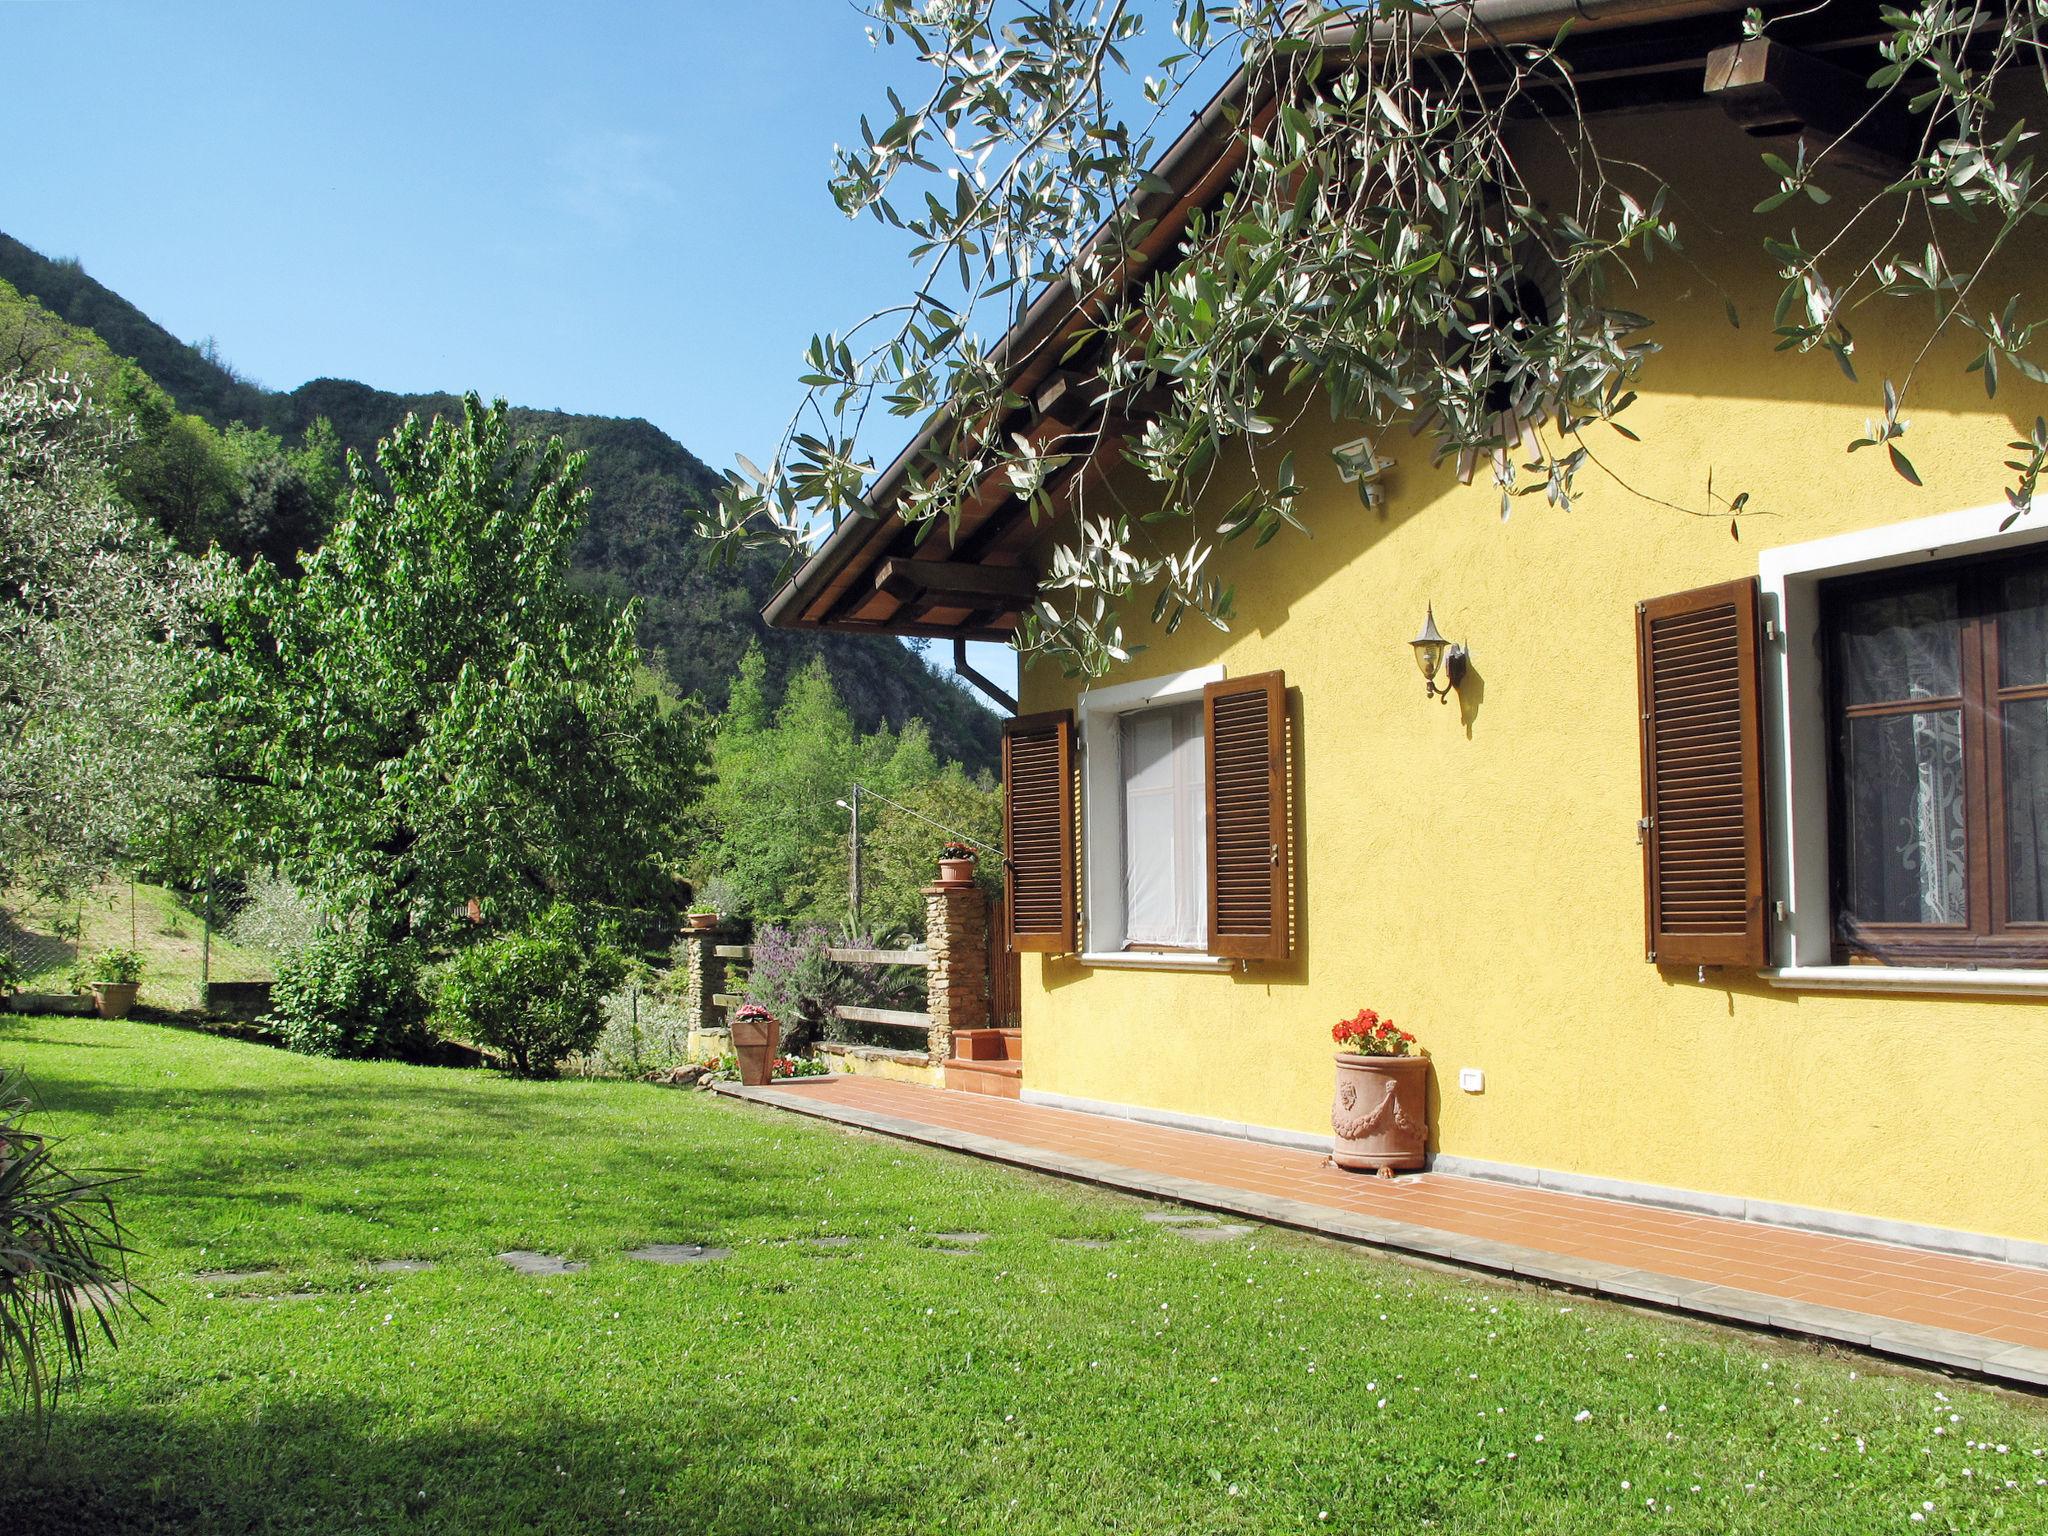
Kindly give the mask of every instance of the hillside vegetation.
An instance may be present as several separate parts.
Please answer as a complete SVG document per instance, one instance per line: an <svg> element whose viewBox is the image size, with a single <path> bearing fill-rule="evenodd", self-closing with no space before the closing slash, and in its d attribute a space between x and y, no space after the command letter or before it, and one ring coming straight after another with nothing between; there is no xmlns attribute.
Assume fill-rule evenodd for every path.
<svg viewBox="0 0 2048 1536"><path fill-rule="evenodd" d="M283 560L319 539L321 455L332 446L367 454L406 414L443 415L460 410L455 394L396 394L353 381L321 378L280 393L241 379L207 347L184 343L72 261L52 260L0 233L0 371L16 366L61 367L92 378L142 421L147 471L134 477L152 488L173 487L175 504L149 509L189 547L215 538L237 552ZM802 634L770 629L758 615L776 575L771 556L757 553L715 570L688 514L712 497L717 477L686 448L646 421L521 408L512 417L524 436L554 436L589 454L590 515L575 555L578 579L594 591L641 599L640 647L673 689L720 705L750 643L760 645L774 696L812 658L822 658L856 725L866 730L924 720L937 752L975 769L993 766L999 720L960 685L892 638ZM229 482L259 488L238 500Z"/></svg>

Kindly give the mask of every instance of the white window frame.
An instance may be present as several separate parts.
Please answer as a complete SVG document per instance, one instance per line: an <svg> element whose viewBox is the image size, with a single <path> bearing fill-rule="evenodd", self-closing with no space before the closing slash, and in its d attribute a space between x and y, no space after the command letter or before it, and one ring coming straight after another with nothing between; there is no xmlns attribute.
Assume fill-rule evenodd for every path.
<svg viewBox="0 0 2048 1536"><path fill-rule="evenodd" d="M1153 678L1085 690L1077 703L1076 718L1082 790L1080 853L1082 864L1081 963L1096 967L1165 970L1228 970L1232 962L1197 951L1125 951L1123 878L1124 827L1120 719L1125 713L1202 701L1205 686L1225 679L1225 668L1218 664Z"/></svg>
<svg viewBox="0 0 2048 1536"><path fill-rule="evenodd" d="M1767 630L1763 667L1770 875L1767 893L1775 908L1771 967L1761 974L1775 986L1810 990L1928 992L2048 996L2048 972L2014 968L1842 965L1834 963L1828 815L1829 747L1818 587L1825 580L1872 571L1904 569L1980 554L2006 553L2048 543L2048 509L2021 516L2008 530L1999 530L2013 510L2002 502L1766 550L1759 560L1760 593Z"/></svg>

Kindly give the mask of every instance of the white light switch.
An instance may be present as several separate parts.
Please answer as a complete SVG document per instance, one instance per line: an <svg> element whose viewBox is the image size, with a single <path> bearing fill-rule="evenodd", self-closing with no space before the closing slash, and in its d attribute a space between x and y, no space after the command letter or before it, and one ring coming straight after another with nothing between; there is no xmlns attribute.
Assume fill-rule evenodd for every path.
<svg viewBox="0 0 2048 1536"><path fill-rule="evenodd" d="M1482 1069L1469 1067L1460 1069L1459 1076L1459 1085L1464 1092L1476 1094L1484 1092L1484 1073Z"/></svg>

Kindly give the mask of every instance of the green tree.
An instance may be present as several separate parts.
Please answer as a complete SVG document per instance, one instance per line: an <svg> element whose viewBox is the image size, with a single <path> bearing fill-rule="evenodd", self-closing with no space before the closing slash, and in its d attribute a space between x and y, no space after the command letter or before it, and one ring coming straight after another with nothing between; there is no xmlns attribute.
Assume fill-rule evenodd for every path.
<svg viewBox="0 0 2048 1536"><path fill-rule="evenodd" d="M1001 802L998 781L986 772L970 775L958 764L948 762L923 777L895 777L895 790L884 790L896 804L863 801L862 890L863 926L878 935L923 934L924 888L934 880L939 849L950 838L965 838L985 847L976 873L993 895L1001 890Z"/></svg>
<svg viewBox="0 0 2048 1536"><path fill-rule="evenodd" d="M765 685L766 661L758 647L748 649L710 750L712 775L701 812L715 842L707 862L732 883L743 911L760 916L804 916L837 924L845 915L844 862L840 862L836 895L828 850L835 835L843 842L844 815L833 802L846 794L855 772L858 738L822 664L815 662L794 676L780 708L770 714Z"/></svg>
<svg viewBox="0 0 2048 1536"><path fill-rule="evenodd" d="M198 627L198 570L113 495L107 472L123 441L121 429L75 384L58 379L0 378L0 885L24 883L49 891L72 890L101 876L197 792L192 735L170 705L191 666Z"/></svg>
<svg viewBox="0 0 2048 1536"><path fill-rule="evenodd" d="M213 728L221 782L232 784L256 854L274 861L295 883L383 935L444 942L462 931L465 905L475 899L487 921L515 924L552 903L643 905L672 901L682 809L695 791L701 754L698 712L662 709L638 690L633 613L585 596L568 582L570 553L583 517L582 456L514 441L502 401L487 408L470 395L459 420L408 418L378 449L381 482L353 455L341 519L296 580L260 559L223 580L213 611L224 642L197 701Z"/></svg>
<svg viewBox="0 0 2048 1536"><path fill-rule="evenodd" d="M710 751L712 779L700 810L707 833L702 868L729 881L748 915L841 927L850 917L848 814L838 804L857 782L878 796L864 802L861 927L877 934L919 933L922 929L921 887L932 879L937 848L948 834L915 815L979 838L998 823L999 804L992 778L969 778L957 764L940 764L924 724L858 733L822 659L795 674L778 708L770 709L765 658L754 648L744 657Z"/></svg>
<svg viewBox="0 0 2048 1536"><path fill-rule="evenodd" d="M308 428L299 447L289 447L274 432L231 424L224 435L224 447L233 464L237 488L226 524L216 535L227 548L240 555L258 554L287 570L296 570L304 554L320 546L332 524L345 482L338 436L328 420L318 417Z"/></svg>

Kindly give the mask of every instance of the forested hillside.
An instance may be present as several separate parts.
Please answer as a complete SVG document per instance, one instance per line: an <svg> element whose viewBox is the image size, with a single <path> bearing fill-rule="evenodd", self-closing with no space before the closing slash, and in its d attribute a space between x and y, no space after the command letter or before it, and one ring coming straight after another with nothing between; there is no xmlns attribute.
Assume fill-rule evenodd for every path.
<svg viewBox="0 0 2048 1536"><path fill-rule="evenodd" d="M765 555L713 570L688 515L711 495L717 479L689 450L646 421L519 408L513 418L524 434L556 436L589 454L590 517L577 552L578 573L587 586L643 601L640 641L650 661L680 693L696 693L719 707L750 642L761 645L774 697L811 657L822 657L855 722L864 730L926 720L936 749L974 769L993 766L999 721L966 690L893 639L799 634L767 628L758 615L775 573ZM213 536L240 552L282 556L319 533L304 482L319 471L305 447L308 429L326 420L342 446L365 454L409 412L435 414L460 410L453 394L401 395L349 380L317 379L284 393L243 381L207 349L181 341L71 261L53 261L0 233L0 348L29 335L56 339L47 360L83 373L110 373L122 358L135 364L120 387L147 412L151 380L176 411L157 406L151 484L176 483L194 505L227 495L209 480L208 427L266 490L262 509L231 508L215 518L165 506L158 518L188 544ZM28 359L0 356L0 368Z"/></svg>

